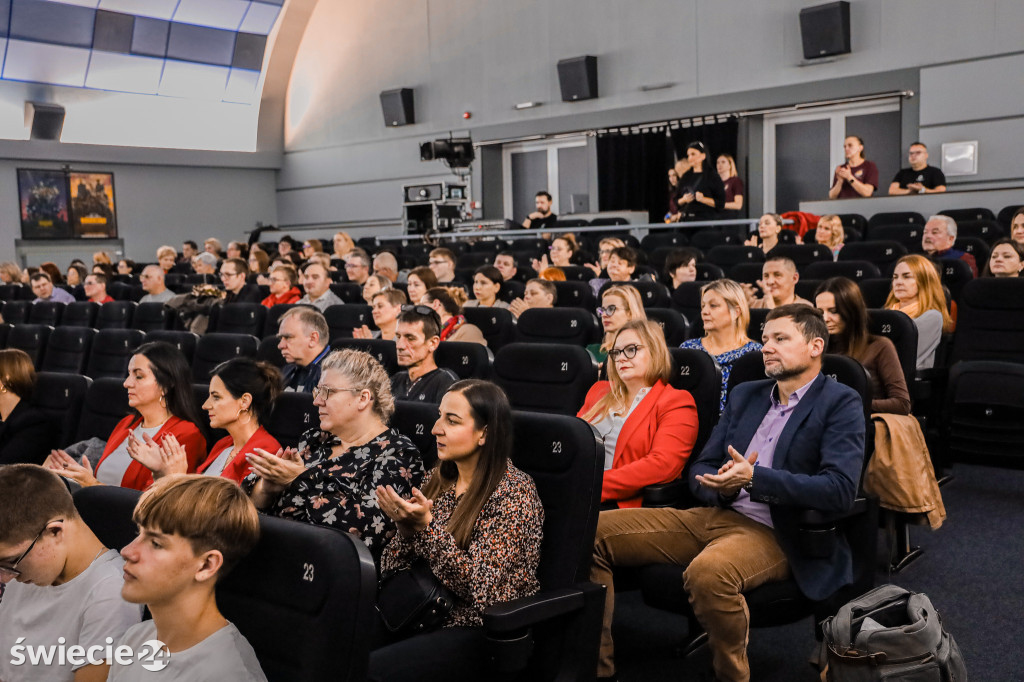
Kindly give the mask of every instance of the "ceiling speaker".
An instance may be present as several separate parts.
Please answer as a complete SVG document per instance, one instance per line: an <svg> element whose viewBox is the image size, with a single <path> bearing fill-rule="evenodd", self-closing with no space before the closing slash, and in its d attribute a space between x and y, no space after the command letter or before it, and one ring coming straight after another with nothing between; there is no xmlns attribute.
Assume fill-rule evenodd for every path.
<svg viewBox="0 0 1024 682"><path fill-rule="evenodd" d="M799 15L804 58L810 60L835 55L851 53L850 21L850 2L840 1L801 9Z"/></svg>
<svg viewBox="0 0 1024 682"><path fill-rule="evenodd" d="M46 140L59 141L61 136L65 114L65 108L59 105L30 102L25 102L25 114L26 126L30 127L30 140Z"/></svg>
<svg viewBox="0 0 1024 682"><path fill-rule="evenodd" d="M595 55L560 60L557 65L562 98L563 101L576 101L598 98L597 64Z"/></svg>
<svg viewBox="0 0 1024 682"><path fill-rule="evenodd" d="M380 97L385 123L387 127L396 127L415 123L413 92L412 88L401 88L381 92Z"/></svg>

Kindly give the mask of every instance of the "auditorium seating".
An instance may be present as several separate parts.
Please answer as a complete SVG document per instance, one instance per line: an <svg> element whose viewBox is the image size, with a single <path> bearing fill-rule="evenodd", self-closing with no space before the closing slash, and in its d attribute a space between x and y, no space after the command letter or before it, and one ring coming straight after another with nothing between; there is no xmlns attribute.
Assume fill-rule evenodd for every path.
<svg viewBox="0 0 1024 682"><path fill-rule="evenodd" d="M209 381L210 373L216 366L225 361L237 356L254 357L260 341L254 336L239 334L207 333L198 340L192 365L192 372L193 380L200 383L205 383Z"/></svg>
<svg viewBox="0 0 1024 682"><path fill-rule="evenodd" d="M135 309L132 323L132 327L148 333L152 331L171 329L176 317L175 311L159 302L148 302L146 303L139 303Z"/></svg>
<svg viewBox="0 0 1024 682"><path fill-rule="evenodd" d="M664 332L667 344L670 348L677 347L689 338L690 325L680 312L666 307L647 307L645 312L648 319L658 322Z"/></svg>
<svg viewBox="0 0 1024 682"><path fill-rule="evenodd" d="M45 356L41 364L36 364L42 371L51 372L61 372L73 374L82 374L85 370L87 361L89 357L96 330L85 327L56 327L50 333L46 348Z"/></svg>
<svg viewBox="0 0 1024 682"><path fill-rule="evenodd" d="M86 395L92 382L90 378L74 373L68 373L41 371L36 374L36 385L31 398L31 404L50 416L59 427L60 433L56 440L60 447L64 447L74 442L77 433Z"/></svg>
<svg viewBox="0 0 1024 682"><path fill-rule="evenodd" d="M66 304L52 301L41 301L31 305L28 315L28 322L34 324L41 324L56 327L59 323ZM4 314L4 321L9 319Z"/></svg>
<svg viewBox="0 0 1024 682"><path fill-rule="evenodd" d="M61 320L62 326L78 326L95 328L100 304L90 301L77 301L66 305Z"/></svg>
<svg viewBox="0 0 1024 682"><path fill-rule="evenodd" d="M492 355L488 348L478 343L450 341L440 343L434 354L435 363L440 367L447 368L453 372L461 379L489 379L491 375L491 369Z"/></svg>
<svg viewBox="0 0 1024 682"><path fill-rule="evenodd" d="M432 429L439 417L437 404L414 401L396 400L394 413L391 420L392 427L413 441L420 453L426 470L430 471L437 462L437 453L436 440L432 433Z"/></svg>
<svg viewBox="0 0 1024 682"><path fill-rule="evenodd" d="M597 305L593 291L589 283L580 281L555 281L556 296L555 307L561 308L572 307L593 310Z"/></svg>
<svg viewBox="0 0 1024 682"><path fill-rule="evenodd" d="M29 301L23 300L9 300L4 302L0 310L0 314L5 322L12 324L19 324L27 322L29 317L29 311L33 304Z"/></svg>
<svg viewBox="0 0 1024 682"><path fill-rule="evenodd" d="M725 269L730 267L739 263L762 263L765 259L765 254L760 248L751 246L733 245L726 245L724 246L714 246L707 251L706 259L711 262L716 264Z"/></svg>
<svg viewBox="0 0 1024 682"><path fill-rule="evenodd" d="M832 251L827 247L820 244L779 244L767 254L765 258L780 257L791 258L799 269L811 263L828 262L833 262ZM790 232L786 230L782 232Z"/></svg>
<svg viewBox="0 0 1024 682"><path fill-rule="evenodd" d="M1004 207L997 213L997 222L1005 229L1009 230L1012 217L1015 212L1022 207L1022 205L1016 204Z"/></svg>
<svg viewBox="0 0 1024 682"><path fill-rule="evenodd" d="M868 261L863 261L849 260L851 261L817 262L808 264L801 270L803 277L822 280L834 277L845 277L854 281L859 282L865 279L881 277L881 273L876 265Z"/></svg>
<svg viewBox="0 0 1024 682"><path fill-rule="evenodd" d="M896 241L905 247L909 253L920 253L922 249L923 225L902 224L898 225L878 225L871 229L868 235L868 241Z"/></svg>
<svg viewBox="0 0 1024 682"><path fill-rule="evenodd" d="M106 441L119 421L129 413L127 390L123 384L124 378L101 377L93 380L87 390L76 437L72 440L76 442L94 437Z"/></svg>
<svg viewBox="0 0 1024 682"><path fill-rule="evenodd" d="M129 361L136 348L144 342L145 334L139 330L131 329L101 329L95 334L86 367L85 374L94 379L106 377L123 380L127 375Z"/></svg>
<svg viewBox="0 0 1024 682"><path fill-rule="evenodd" d="M262 332L257 335L264 338L278 334L280 318L289 310L297 304L277 304L268 309L266 315Z"/></svg>
<svg viewBox="0 0 1024 682"><path fill-rule="evenodd" d="M372 329L376 328L372 318L371 307L362 302L342 305L331 305L323 312L328 325L331 340L352 338L352 330L365 325Z"/></svg>
<svg viewBox="0 0 1024 682"><path fill-rule="evenodd" d="M878 225L897 224L907 224L924 225L926 221L924 217L920 213L909 211L901 212L882 212L873 214L868 220L868 236L870 239L870 232L872 228Z"/></svg>
<svg viewBox="0 0 1024 682"><path fill-rule="evenodd" d="M481 331L487 343L488 348L495 354L500 348L516 340L516 323L511 313L506 309L490 307L470 307L463 310L466 321L478 327Z"/></svg>
<svg viewBox="0 0 1024 682"><path fill-rule="evenodd" d="M344 282L340 283L332 283L329 289L345 303L354 304L363 304L365 301L362 296L362 286L353 282Z"/></svg>
<svg viewBox="0 0 1024 682"><path fill-rule="evenodd" d="M696 280L700 282L706 282L724 278L725 274L721 267L712 263L702 262L696 263L697 273Z"/></svg>
<svg viewBox="0 0 1024 682"><path fill-rule="evenodd" d="M208 331L224 333L247 334L261 338L264 331L267 308L259 303L232 303L212 308Z"/></svg>
<svg viewBox="0 0 1024 682"><path fill-rule="evenodd" d="M100 330L107 329L127 329L132 327L132 324L136 303L132 301L120 300L99 305L95 322L95 327Z"/></svg>
<svg viewBox="0 0 1024 682"><path fill-rule="evenodd" d="M301 435L309 429L319 427L319 420L317 408L313 403L312 393L287 391L280 394L275 402L274 408L265 426L267 431L284 447L297 447Z"/></svg>
<svg viewBox="0 0 1024 682"><path fill-rule="evenodd" d="M990 220L994 221L996 218L995 214L988 208L959 208L955 209L948 209L940 211L937 215L943 215L951 218L959 225L963 221L977 221Z"/></svg>
<svg viewBox="0 0 1024 682"><path fill-rule="evenodd" d="M652 307L667 307L670 305L671 295L669 289L661 283L647 280L637 280L626 283L622 283L633 287L638 290L645 308ZM599 299L608 288L620 283L610 281L601 286L598 298Z"/></svg>
<svg viewBox="0 0 1024 682"><path fill-rule="evenodd" d="M837 214L847 234L850 235L850 229L856 230L861 235L865 235L867 230L867 220L862 214ZM850 240L848 236L846 241L860 241L858 240Z"/></svg>
<svg viewBox="0 0 1024 682"><path fill-rule="evenodd" d="M256 360L267 362L276 367L283 368L286 363L279 348L280 338L276 335L266 337L261 340L257 349L256 356Z"/></svg>
<svg viewBox="0 0 1024 682"><path fill-rule="evenodd" d="M584 346L598 341L602 333L597 319L594 314L579 308L534 308L525 310L519 317L517 325L518 341L532 343L554 343Z"/></svg>
<svg viewBox="0 0 1024 682"><path fill-rule="evenodd" d="M197 345L199 341L199 335L192 332L185 331L165 330L155 330L147 333L145 340L146 342L159 341L174 345L178 350L182 352L189 364L193 362Z"/></svg>
<svg viewBox="0 0 1024 682"><path fill-rule="evenodd" d="M23 324L12 324L8 333L6 343L6 348L17 348L27 353L32 361L34 366L39 367L44 359L47 344L53 327L43 325Z"/></svg>
<svg viewBox="0 0 1024 682"><path fill-rule="evenodd" d="M505 391L514 408L541 412L574 415L582 405L587 391L597 380L597 369L589 353L583 347L565 344L539 343L512 343L496 352L493 368L495 380Z"/></svg>
<svg viewBox="0 0 1024 682"><path fill-rule="evenodd" d="M1006 235L1005 229L995 220L990 220L967 221L959 222L958 220L957 231L958 237L971 237L980 239L989 245Z"/></svg>
<svg viewBox="0 0 1024 682"><path fill-rule="evenodd" d="M376 359L390 376L399 370L395 342L381 339L334 338L331 342L331 347L337 350L348 348L359 350L368 353Z"/></svg>
<svg viewBox="0 0 1024 682"><path fill-rule="evenodd" d="M903 244L893 241L867 241L848 244L838 253L837 261L869 261L875 264L883 274L890 273L895 264L902 256L907 255L908 250Z"/></svg>

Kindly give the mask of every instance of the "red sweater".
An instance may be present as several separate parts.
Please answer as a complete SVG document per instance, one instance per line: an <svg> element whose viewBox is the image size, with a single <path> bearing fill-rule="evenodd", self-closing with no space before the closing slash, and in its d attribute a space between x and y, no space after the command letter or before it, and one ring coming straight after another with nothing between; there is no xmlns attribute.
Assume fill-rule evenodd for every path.
<svg viewBox="0 0 1024 682"><path fill-rule="evenodd" d="M252 453L257 448L276 454L282 447L275 438L271 435L261 426L246 442L241 449L226 465L220 476L239 483L252 471L245 454ZM204 473L212 464L223 449L233 447L233 439L228 436L219 441L210 449L210 453L206 460L197 469L197 473Z"/></svg>
<svg viewBox="0 0 1024 682"><path fill-rule="evenodd" d="M188 462L188 473L195 473L197 464L206 456L206 443L198 428L192 423L172 416L157 433L153 440L159 443L168 435L173 435L185 449ZM129 415L117 424L108 439L106 447L95 468L97 472L109 455L127 438L129 431L141 423L141 417ZM121 487L144 490L152 484L153 480L152 472L134 459L127 469L121 482Z"/></svg>
<svg viewBox="0 0 1024 682"><path fill-rule="evenodd" d="M292 287L290 290L280 296L272 294L261 301L262 305L269 308L278 304L290 304L297 303L302 297L302 292L296 287Z"/></svg>
<svg viewBox="0 0 1024 682"><path fill-rule="evenodd" d="M636 508L642 505L642 489L649 485L671 482L679 477L690 455L698 434L698 421L695 403L689 392L672 388L659 380L623 423L616 442L612 468L604 472L601 502L616 501L620 508ZM583 417L610 389L609 381L599 381L590 389L578 416Z"/></svg>

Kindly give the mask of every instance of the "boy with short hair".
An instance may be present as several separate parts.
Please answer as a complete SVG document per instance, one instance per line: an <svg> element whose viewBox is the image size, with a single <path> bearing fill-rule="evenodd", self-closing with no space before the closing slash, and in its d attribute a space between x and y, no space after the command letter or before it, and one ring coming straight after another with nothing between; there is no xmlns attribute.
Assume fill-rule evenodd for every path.
<svg viewBox="0 0 1024 682"><path fill-rule="evenodd" d="M135 657L128 666L115 659L109 678L110 682L130 682L153 679L159 682L232 681L267 682L254 651L240 631L222 616L216 604L215 586L257 543L259 536L258 512L236 483L225 478L196 475L177 475L160 479L140 497L132 518L139 528L139 536L120 552L125 560L123 598L129 602L148 605L153 618L130 628L118 644L130 646L137 655L151 639L163 643L165 653L158 659L166 662L166 667L157 668L149 661Z"/></svg>
<svg viewBox="0 0 1024 682"><path fill-rule="evenodd" d="M71 494L59 476L35 464L14 464L0 467L0 649L0 678L6 682L45 680L96 682L106 679L110 665L106 658L108 646L141 620L142 609L121 599L123 561L115 550L106 548L77 513Z"/></svg>

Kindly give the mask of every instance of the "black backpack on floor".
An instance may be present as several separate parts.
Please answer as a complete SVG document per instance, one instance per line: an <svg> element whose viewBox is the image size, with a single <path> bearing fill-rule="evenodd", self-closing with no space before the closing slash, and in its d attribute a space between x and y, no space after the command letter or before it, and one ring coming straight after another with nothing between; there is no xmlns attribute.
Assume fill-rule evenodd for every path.
<svg viewBox="0 0 1024 682"><path fill-rule="evenodd" d="M883 681L932 682L962 682L968 679L962 655L953 638L943 629L940 617L927 595L911 592L894 585L885 585L868 592L843 606L836 615L827 619L823 625L824 641L828 662L827 680L831 682L879 682Z"/></svg>

